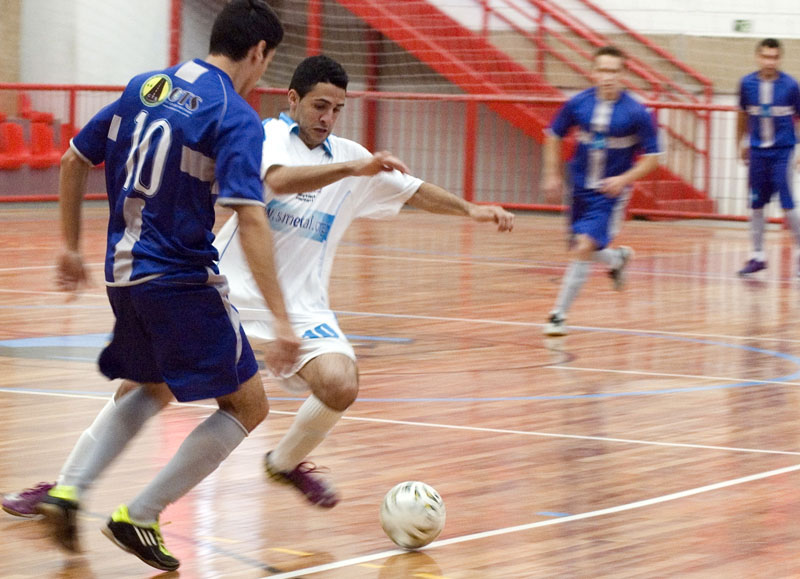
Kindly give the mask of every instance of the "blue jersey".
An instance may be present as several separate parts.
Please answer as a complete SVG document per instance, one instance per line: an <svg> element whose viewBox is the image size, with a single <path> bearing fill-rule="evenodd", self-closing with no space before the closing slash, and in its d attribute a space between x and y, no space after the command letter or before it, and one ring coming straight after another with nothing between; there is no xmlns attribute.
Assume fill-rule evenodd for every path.
<svg viewBox="0 0 800 579"><path fill-rule="evenodd" d="M800 114L800 92L797 81L789 75L779 71L777 79L770 81L761 80L757 71L742 78L739 91L741 110L747 113L751 148L793 148L796 142L794 116Z"/></svg>
<svg viewBox="0 0 800 579"><path fill-rule="evenodd" d="M235 90L230 77L223 71L201 60L193 60L165 70L139 75L130 81L120 98L97 113L72 141L72 149L94 165L104 162L110 211L105 269L106 284L111 285L129 285L162 276L181 281L205 283L210 273L217 273L217 253L213 245L214 203L264 205L260 171L263 131L257 114Z"/></svg>
<svg viewBox="0 0 800 579"><path fill-rule="evenodd" d="M645 106L623 91L616 101L605 101L597 97L595 88L590 88L574 96L561 109L550 126L550 132L563 139L572 127L577 127L578 147L569 165L574 189L591 190L599 188L601 179L619 175L633 167L636 153L655 154L660 153L655 122Z"/></svg>

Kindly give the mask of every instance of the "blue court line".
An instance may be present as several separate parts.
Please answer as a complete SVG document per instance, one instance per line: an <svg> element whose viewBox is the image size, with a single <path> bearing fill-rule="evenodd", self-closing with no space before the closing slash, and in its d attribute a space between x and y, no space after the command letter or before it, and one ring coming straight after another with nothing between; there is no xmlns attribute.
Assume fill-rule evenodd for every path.
<svg viewBox="0 0 800 579"><path fill-rule="evenodd" d="M798 371L790 374L764 380L754 380L735 383L627 392L606 392L600 393L526 396L474 397L426 397L404 398L381 398L359 397L360 402L420 403L441 402L508 402L592 399L650 396L688 393L739 388L793 381L800 378L800 358L786 353L749 346L687 337L661 335L633 330L592 328L576 326L571 327L585 331L614 333L654 339L653 338L738 349L784 359L798 366ZM46 344L51 347L66 345L64 340L74 346L86 346L87 342L80 341L88 337L88 343L102 339L101 347L108 338L108 334L90 334L83 336L69 336L0 341L0 346L18 347ZM305 397L278 397L272 396L272 400L293 401L305 400ZM363 340L371 339L391 341L399 339L361 336Z"/></svg>
<svg viewBox="0 0 800 579"><path fill-rule="evenodd" d="M541 511L534 514L541 516L556 517L563 517L570 516L570 513L555 512L545 511Z"/></svg>

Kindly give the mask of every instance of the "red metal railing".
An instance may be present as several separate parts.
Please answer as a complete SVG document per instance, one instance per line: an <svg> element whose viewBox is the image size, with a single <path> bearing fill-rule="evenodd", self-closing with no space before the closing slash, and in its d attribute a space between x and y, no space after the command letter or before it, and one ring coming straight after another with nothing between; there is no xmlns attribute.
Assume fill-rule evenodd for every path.
<svg viewBox="0 0 800 579"><path fill-rule="evenodd" d="M512 168L540 165L541 159L536 145L528 144L522 153L507 147L513 129L498 117L491 117L490 105L498 103L516 103L524 105L560 104L564 99L525 96L432 94L351 91L347 114L340 121L337 133L360 141L368 133L378 141L371 146L394 150L407 160L409 156L428 159L430 164L422 177L431 179L431 175L446 175L451 189L476 202L498 202L510 208L529 210L558 211L561 206L545 203L541 196L535 179L495 186L492 170L500 178L507 177ZM721 164L714 169L714 191L704 191L720 203L717 214L691 210L671 211L656 207L636 209L635 205L629 214L663 218L680 218L703 217L734 220L746 220L746 176L736 158L735 145L724 135L732 133L737 109L732 106L651 101L647 104L661 114L679 111L703 112L723 117L729 132L721 131L715 143L715 157ZM0 84L0 95L9 91L20 91L56 93L53 100L63 104L63 110L51 110L57 125L69 119L80 124L104 104L117 96L123 87L111 86L18 84ZM49 174L52 182L43 194L34 195L24 184L0 191L0 202L56 200L57 170ZM271 116L285 104L285 89L259 89L254 101L262 116ZM448 121L445 132L429 135L427 149L421 151L420 131L425 131L430 120L442 115L444 110L457 122ZM428 120L410 126L408 121L417 117L424 110ZM683 154L674 148L666 152L665 159ZM498 141L497 150L485 140L493 134ZM17 176L31 175L34 169L22 169ZM696 172L694 181L703 181L706 176ZM15 171L4 171L0 176L6 178ZM34 102L42 102L42 94L35 95ZM398 119L396 110L406 116ZM497 119L487 125L487 118ZM8 179L0 179L0 183L9 183ZM7 111L14 122L13 111ZM0 102L14 101L8 97Z"/></svg>
<svg viewBox="0 0 800 579"><path fill-rule="evenodd" d="M690 67L670 53L654 43L644 36L629 27L598 6L593 2L589 0L578 0L587 7L624 32L654 53L668 62L683 73L692 78L703 88L703 94L706 102L711 102L713 95L713 84L709 78Z"/></svg>
<svg viewBox="0 0 800 579"><path fill-rule="evenodd" d="M509 0L502 0L492 3L480 0L486 22L490 15L499 20L537 47L537 70L544 76L546 55L554 58L584 78L590 79L590 69L580 65L580 59L591 64L593 51L587 50L556 28L546 24L546 16L550 18L596 48L612 43L608 38L587 26L563 7L548 0L527 0L528 4L538 10L538 16L534 16ZM629 54L627 61L628 69L652 88L649 93L643 93L629 78L623 81L628 89L641 93L647 100L664 100L682 102L701 102L694 94L635 55ZM701 88L705 102L710 103L714 88L710 80L679 61L670 54L603 11L587 0L580 0L583 4L600 15L622 31L695 80ZM703 189L708 190L710 186L710 154L712 130L710 117L705 109L691 113L703 129L703 144L699 145L684 138L679 130L668 124L660 124L666 137L677 141L693 150L701 160L706 178ZM571 51L573 55L567 55L552 46L546 40L548 34ZM531 32L529 27L524 26L521 22L533 23L535 32ZM484 34L488 33L488 24L484 24ZM510 18L506 12L513 13L517 18Z"/></svg>

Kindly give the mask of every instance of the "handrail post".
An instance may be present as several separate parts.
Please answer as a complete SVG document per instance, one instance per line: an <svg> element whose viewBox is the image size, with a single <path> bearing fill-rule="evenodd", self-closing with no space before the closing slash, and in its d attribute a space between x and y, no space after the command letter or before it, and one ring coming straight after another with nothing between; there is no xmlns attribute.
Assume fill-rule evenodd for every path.
<svg viewBox="0 0 800 579"><path fill-rule="evenodd" d="M322 15L323 11L322 0L308 0L307 13L307 39L306 56L313 56L321 54L322 42Z"/></svg>
<svg viewBox="0 0 800 579"><path fill-rule="evenodd" d="M466 102L465 121L464 156L463 187L463 194L465 201L474 202L474 170L476 159L477 123L478 106L475 101L471 100Z"/></svg>

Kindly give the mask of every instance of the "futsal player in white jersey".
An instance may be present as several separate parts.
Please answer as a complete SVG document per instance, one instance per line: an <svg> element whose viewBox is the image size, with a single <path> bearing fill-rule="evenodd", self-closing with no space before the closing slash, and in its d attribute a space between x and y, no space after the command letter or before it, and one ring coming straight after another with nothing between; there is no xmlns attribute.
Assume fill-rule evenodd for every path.
<svg viewBox="0 0 800 579"><path fill-rule="evenodd" d="M328 284L337 247L350 223L358 217L381 218L395 216L405 204L435 213L465 216L480 222L494 222L500 231L511 231L514 215L497 206L481 206L469 203L437 186L408 175L404 163L385 151L373 155L358 143L331 134L345 102L348 76L339 63L323 55L306 58L295 70L288 92L289 112L264 122L263 168L265 172L266 211L272 228L278 275L294 330L301 339L300 355L294 367L280 377L283 384L292 391L309 393L287 434L265 458L265 469L272 479L295 486L311 503L328 509L340 500L329 481L315 473L315 467L304 459L321 443L358 395L358 373L355 353L330 308ZM272 316L257 289L241 250L238 219L235 215L219 230L215 243L220 254L219 268L229 279L232 300L239 311L246 334L253 343L274 338Z"/></svg>
<svg viewBox="0 0 800 579"><path fill-rule="evenodd" d="M187 436L172 458L132 501L117 508L101 531L118 546L155 568L173 572L180 564L165 546L158 521L161 512L211 473L267 415L268 407L256 359L228 298L225 280L218 271L212 233L215 201L233 208L239 217L248 262L257 273L253 281L276 311L276 336L269 346L268 364L277 371L294 364L299 344L287 317L274 266L269 225L265 217L260 169L262 130L258 116L243 98L264 74L283 36L283 28L274 11L263 0L232 0L218 14L211 33L209 56L134 77L117 100L100 110L74 138L62 159L59 188L64 245L57 264L59 288L73 291L87 279L79 246L81 205L89 167L104 163L110 210L105 268L106 290L116 319L111 340L100 355L99 368L109 379L125 378L117 401L110 401L79 439L66 463L56 485L48 484L3 499L2 508L15 515L43 514L56 542L69 552L78 552L78 511L91 485L149 420L175 398L186 401L214 398L219 407Z"/></svg>
<svg viewBox="0 0 800 579"><path fill-rule="evenodd" d="M756 54L759 70L747 75L741 79L739 92L740 104L737 127L737 141L740 145L740 157L749 167L750 205L752 211L751 230L753 249L751 257L739 271L739 275L746 276L766 268L767 262L763 246L765 227L764 207L777 191L787 224L795 239L796 243L800 247L800 218L797 213L793 196L794 151L796 142L795 121L800 112L800 89L796 80L779 69L783 46L775 38L766 38L756 46ZM800 168L800 157L796 163Z"/></svg>
<svg viewBox="0 0 800 579"><path fill-rule="evenodd" d="M619 228L629 199L632 184L658 167L659 148L655 123L647 109L623 89L622 80L626 57L617 47L607 46L597 50L594 56L592 74L594 86L574 96L560 109L547 132L544 154L544 186L547 196L554 200L560 198L564 190L561 156L561 142L574 127L578 146L569 166L571 179L570 220L571 232L569 250L571 261L564 275L556 303L543 330L547 336L561 336L567 333L565 322L568 311L584 284L594 261L607 265L615 288L621 291L625 282L625 269L634 254L630 247L608 248Z"/></svg>

